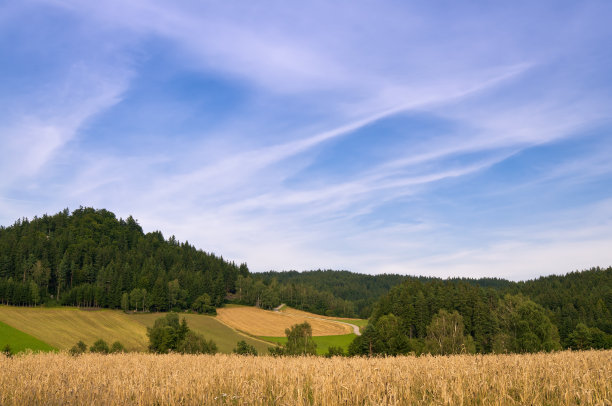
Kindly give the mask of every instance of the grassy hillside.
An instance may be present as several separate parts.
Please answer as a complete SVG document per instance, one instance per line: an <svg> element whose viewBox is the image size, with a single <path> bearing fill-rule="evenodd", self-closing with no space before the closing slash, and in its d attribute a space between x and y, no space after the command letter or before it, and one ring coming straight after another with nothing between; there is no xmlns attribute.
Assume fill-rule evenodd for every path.
<svg viewBox="0 0 612 406"><path fill-rule="evenodd" d="M355 334L345 334L347 335L323 336L314 336L313 339L317 345L316 351L318 355L325 355L327 352L329 347L332 346L339 347L343 348L346 353L350 344L356 336ZM261 336L262 339L275 343L286 344L288 338L284 337L271 337Z"/></svg>
<svg viewBox="0 0 612 406"><path fill-rule="evenodd" d="M75 308L35 308L4 306L0 306L0 321L32 337L43 341L58 349L70 349L79 339L90 345L97 339L102 338L108 342L119 341L129 350L147 351L148 339L146 335L146 327L152 326L157 318L162 317L164 313L125 314L123 311L107 310L86 311ZM269 344L239 333L210 316L191 314L180 314L180 318L185 317L191 329L215 341L220 352L229 353L235 348L238 341L243 340L256 347L258 352L266 354ZM5 336L0 330L0 338ZM12 348L16 348L13 344L9 342ZM16 343L22 340L16 339Z"/></svg>
<svg viewBox="0 0 612 406"><path fill-rule="evenodd" d="M127 315L120 311L106 310L86 311L75 308L35 308L4 306L0 306L0 321L35 337L59 349L67 349L73 346L77 341L81 340L90 345L100 337L110 343L118 340L129 350L135 350L142 351L146 350L148 340L145 326L133 320Z"/></svg>
<svg viewBox="0 0 612 406"><path fill-rule="evenodd" d="M233 328L257 336L265 336L280 337L285 334L285 329L299 323L307 322L311 324L314 336L345 335L352 332L351 326L335 322L318 315L287 308L280 312L268 311L253 307L243 306L233 306L220 309L218 309L218 319Z"/></svg>
<svg viewBox="0 0 612 406"><path fill-rule="evenodd" d="M111 310L103 310L87 311L76 308L39 308L0 306L0 321L57 349L68 349L81 339L89 346L100 337L108 342L120 341L129 350L146 351L148 343L146 328L152 326L157 318L162 317L164 313L143 313L127 314L121 311ZM283 341L285 329L293 325L307 321L312 325L319 352L325 354L330 345L346 348L354 337L349 326L324 319L320 316L288 308L281 312L266 311L252 307L240 306L232 306L220 310L217 317L193 314L180 314L181 318L185 317L190 328L206 337L215 341L220 352L229 353L234 349L238 341L243 340L252 345L262 354L266 354L270 344L248 335L267 337L266 341L278 342ZM341 319L358 325L359 321ZM246 335L236 330L245 331Z"/></svg>
<svg viewBox="0 0 612 406"><path fill-rule="evenodd" d="M32 336L10 326L4 323L0 322L0 349L4 349L7 345L10 346L11 352L15 353L30 349L34 351L51 351L55 349L48 344Z"/></svg>
<svg viewBox="0 0 612 406"><path fill-rule="evenodd" d="M194 314L180 314L179 318L186 318L189 328L196 332L204 335L206 339L212 339L217 345L220 352L225 353L231 353L238 341L243 340L254 346L260 354L268 354L267 348L271 345L261 341L239 333L215 319L214 317ZM145 326L152 327L156 319L163 316L163 314L155 313L150 313L146 314L132 314L127 317L138 322Z"/></svg>

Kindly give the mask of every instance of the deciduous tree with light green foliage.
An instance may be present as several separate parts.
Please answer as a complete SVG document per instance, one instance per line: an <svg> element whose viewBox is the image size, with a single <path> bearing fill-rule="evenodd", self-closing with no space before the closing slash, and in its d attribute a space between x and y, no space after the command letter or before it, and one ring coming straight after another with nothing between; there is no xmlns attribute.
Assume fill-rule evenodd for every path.
<svg viewBox="0 0 612 406"><path fill-rule="evenodd" d="M560 350L561 348L559 336L556 326L551 322L544 309L539 305L521 295L506 295L500 302L498 313L499 322L503 336L503 344L500 344L500 337L496 337L494 345L496 352L520 352L518 353Z"/></svg>
<svg viewBox="0 0 612 406"><path fill-rule="evenodd" d="M431 323L427 328L427 334L426 345L431 353L436 354L444 355L462 353L472 353L476 351L471 336L464 334L464 325L462 316L456 311L450 313L442 308L433 318Z"/></svg>
<svg viewBox="0 0 612 406"><path fill-rule="evenodd" d="M121 300L121 306L122 310L126 312L129 311L129 294L126 292L125 291L122 295Z"/></svg>
<svg viewBox="0 0 612 406"><path fill-rule="evenodd" d="M206 293L202 295L195 299L192 305L192 309L198 313L203 314L207 314L216 315L216 310L212 303L211 297Z"/></svg>
<svg viewBox="0 0 612 406"><path fill-rule="evenodd" d="M303 322L305 323L293 325L290 329L286 329L285 333L287 337L286 352L287 355L316 355L316 344L312 338L312 326L307 322Z"/></svg>
<svg viewBox="0 0 612 406"><path fill-rule="evenodd" d="M374 327L376 331L376 341L374 344L376 347L378 352L388 355L397 355L407 352L409 345L409 337L403 334L401 327L401 319L392 314L388 314L379 318Z"/></svg>

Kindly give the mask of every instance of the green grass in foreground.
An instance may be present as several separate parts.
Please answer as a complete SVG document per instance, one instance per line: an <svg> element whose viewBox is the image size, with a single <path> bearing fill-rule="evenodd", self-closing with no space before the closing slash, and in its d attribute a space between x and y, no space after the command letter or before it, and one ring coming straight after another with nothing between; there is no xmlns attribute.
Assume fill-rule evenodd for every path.
<svg viewBox="0 0 612 406"><path fill-rule="evenodd" d="M313 339L317 345L317 355L324 355L327 353L329 346L334 346L343 348L346 353L350 344L356 336L355 334L347 334L345 335L319 336L314 336ZM270 342L279 343L284 345L287 341L287 337L269 337L261 336L260 338Z"/></svg>
<svg viewBox="0 0 612 406"><path fill-rule="evenodd" d="M9 344L12 353L15 353L30 349L34 351L53 351L55 348L44 342L32 336L14 328L4 323L0 322L0 350L3 350Z"/></svg>

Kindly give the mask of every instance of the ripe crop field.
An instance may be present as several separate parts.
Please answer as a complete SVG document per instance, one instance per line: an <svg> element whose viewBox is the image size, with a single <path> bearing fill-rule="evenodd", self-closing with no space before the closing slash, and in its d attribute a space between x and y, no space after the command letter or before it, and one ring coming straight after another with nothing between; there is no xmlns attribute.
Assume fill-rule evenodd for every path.
<svg viewBox="0 0 612 406"><path fill-rule="evenodd" d="M343 358L300 357L296 358L253 357L230 355L185 355L118 354L109 356L90 354L75 357L65 354L47 353L0 358L0 405L42 405L55 404L78 405L103 404L177 405L225 404L248 405L387 405L429 404L446 405L527 405L548 404L608 405L612 397L612 350L522 355L462 355L445 357Z"/></svg>
<svg viewBox="0 0 612 406"><path fill-rule="evenodd" d="M327 316L315 314L307 312L286 306L279 310L283 313L299 316L308 317L314 317L328 320L333 321L347 322L356 325L360 327L364 327L368 323L368 319L347 318Z"/></svg>
<svg viewBox="0 0 612 406"><path fill-rule="evenodd" d="M331 320L324 320L324 316L320 316L310 313L284 310L280 312L268 311L253 307L243 306L237 307L230 307L218 309L218 314L217 318L224 323L238 330L257 336L263 336L280 337L285 335L285 329L297 324L307 321L312 327L313 336L344 335L352 333L352 328L347 325L335 322Z"/></svg>
<svg viewBox="0 0 612 406"><path fill-rule="evenodd" d="M0 323L0 350L3 350L7 345L10 346L11 352L16 353L28 349L35 351L51 351L55 349L46 343L34 337L1 322Z"/></svg>
<svg viewBox="0 0 612 406"><path fill-rule="evenodd" d="M179 318L185 318L190 329L205 336L206 339L212 339L217 345L219 351L223 353L231 353L238 341L243 340L256 348L259 354L268 354L268 349L270 345L245 335L242 335L219 321L215 317L195 314L180 314ZM152 327L156 319L163 317L165 313L140 313L128 315L128 317L139 322L148 327Z"/></svg>

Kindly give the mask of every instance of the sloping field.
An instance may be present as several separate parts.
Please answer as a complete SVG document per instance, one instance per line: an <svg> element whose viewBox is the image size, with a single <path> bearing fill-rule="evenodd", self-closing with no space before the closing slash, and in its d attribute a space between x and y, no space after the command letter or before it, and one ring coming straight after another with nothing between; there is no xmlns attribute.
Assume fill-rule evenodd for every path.
<svg viewBox="0 0 612 406"><path fill-rule="evenodd" d="M285 329L297 324L307 322L312 326L313 336L344 335L352 333L352 328L347 325L335 322L331 320L325 320L314 314L299 311L291 312L287 310L279 312L268 311L253 307L242 306L217 309L218 314L217 319L235 329L257 336L262 336L281 337L285 335Z"/></svg>
<svg viewBox="0 0 612 406"><path fill-rule="evenodd" d="M280 312L294 315L298 316L319 318L334 321L346 322L357 325L361 327L367 325L368 320L366 319L351 318L333 317L321 315L316 314L300 310L287 306L283 306Z"/></svg>
<svg viewBox="0 0 612 406"><path fill-rule="evenodd" d="M286 306L283 306L280 310L280 312L309 318L314 317L332 321L336 321L344 323L349 323L357 326L361 328L366 326L368 323L367 319L348 318L334 317L326 316L310 313Z"/></svg>
<svg viewBox="0 0 612 406"><path fill-rule="evenodd" d="M48 344L32 336L14 328L4 323L0 322L0 349L3 350L8 345L12 353L17 353L29 349L36 351L51 351L55 349Z"/></svg>
<svg viewBox="0 0 612 406"><path fill-rule="evenodd" d="M164 313L127 314L118 310L106 310L86 311L75 308L35 308L4 306L0 306L0 321L11 327L48 344L58 349L70 349L77 341L82 340L89 346L100 337L109 343L120 341L128 350L141 351L147 351L148 339L146 335L146 327L152 326L157 318L163 317ZM243 340L256 348L260 354L268 354L267 348L271 345L263 341L241 334L210 316L191 314L179 314L180 319L185 317L190 328L216 343L220 352L231 353L238 341ZM9 344L13 349L17 348L12 340ZM0 330L0 338L4 334Z"/></svg>
<svg viewBox="0 0 612 406"><path fill-rule="evenodd" d="M241 334L210 316L194 314L179 314L179 318L185 318L190 329L200 334L204 335L206 339L212 339L217 345L219 351L223 353L231 353L238 341L243 340L249 344L255 346L259 354L268 354L267 349L271 346L263 342ZM129 318L138 322L147 327L152 327L156 319L164 316L164 314L156 313L150 313L148 314L136 314L128 315Z"/></svg>
<svg viewBox="0 0 612 406"><path fill-rule="evenodd" d="M101 338L110 343L118 340L129 350L137 350L142 351L146 350L148 341L145 326L130 318L121 311L107 310L85 311L74 308L36 308L0 306L0 321L37 338L59 349L68 349L81 339L88 345Z"/></svg>

